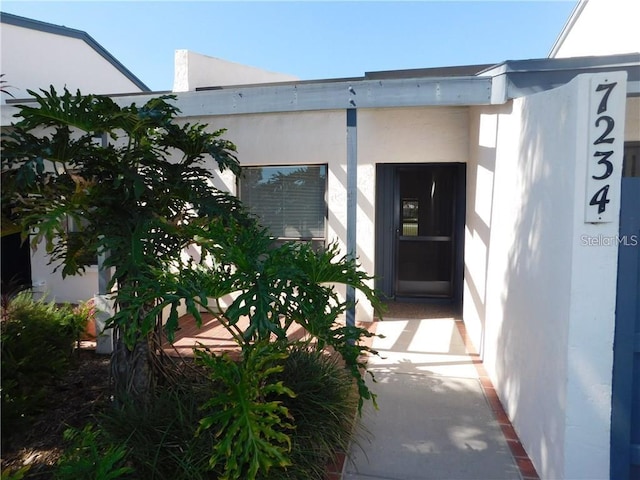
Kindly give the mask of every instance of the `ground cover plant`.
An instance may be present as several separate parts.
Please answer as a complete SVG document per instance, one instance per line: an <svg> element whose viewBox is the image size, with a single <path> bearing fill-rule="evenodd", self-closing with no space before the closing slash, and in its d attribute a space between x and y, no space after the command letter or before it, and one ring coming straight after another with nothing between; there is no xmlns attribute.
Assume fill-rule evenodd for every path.
<svg viewBox="0 0 640 480"><path fill-rule="evenodd" d="M0 326L0 353L2 374L1 399L1 410L3 441L8 441L7 432L25 428L33 416L46 410L48 406L48 395L51 388L72 366L74 345L85 330L89 319L85 311L76 309L69 305L58 306L53 303L33 299L30 292L22 291L3 305Z"/></svg>
<svg viewBox="0 0 640 480"><path fill-rule="evenodd" d="M210 132L206 126L181 122L171 96L154 98L143 105L120 106L107 97L56 92L53 88L34 95L34 104L19 106L18 120L2 137L2 218L20 225L26 240L29 231L34 245L43 242L63 276L81 273L95 255L105 258L101 268L110 268L116 311L110 322L117 335L111 362L115 411L107 414L113 419L130 408L134 412L151 411L169 398L181 398L175 374L160 348L163 335L172 341L179 326L178 308L183 303L199 324L203 311L215 316L239 345L240 359L205 351L195 354L200 368L205 369L204 391L197 389L198 414L188 421L189 442L205 438L207 464L196 469L206 478L269 478L277 470L294 473L294 452L314 449L292 438L310 406L291 406L303 385L289 385L282 376L294 351L286 333L293 324L301 326L309 337L303 348L323 354L334 352L347 374L344 385L353 386L358 410L366 399L376 402L364 376L363 354L370 350L362 340L370 334L364 329L337 321L350 306L335 289L339 284L358 291L379 311L380 304L367 276L352 257L343 255L335 244L319 252L307 244L277 244L235 197L214 187L215 169L205 167L205 160L212 159L220 171L227 169L241 176L234 145L222 138L223 130ZM120 460L133 458L145 441L138 429L130 429L127 439L115 438L107 475L128 475ZM99 435L110 435L105 423L69 436L88 452ZM178 426L170 423L160 441L152 466L176 444L164 442ZM83 228L80 235L67 229L69 219ZM240 318L249 318L248 327L240 328ZM79 457L66 456L67 467ZM221 303L220 298L232 298L231 303ZM196 448L179 442L180 448ZM175 417L192 410L174 412Z"/></svg>

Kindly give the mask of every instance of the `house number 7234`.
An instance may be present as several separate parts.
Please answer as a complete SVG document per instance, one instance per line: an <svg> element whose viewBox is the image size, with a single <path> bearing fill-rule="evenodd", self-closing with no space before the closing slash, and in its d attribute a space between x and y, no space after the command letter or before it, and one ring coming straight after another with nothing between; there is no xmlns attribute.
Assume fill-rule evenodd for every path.
<svg viewBox="0 0 640 480"><path fill-rule="evenodd" d="M591 100L589 104L589 155L587 172L586 213L585 221L592 223L608 222L613 221L614 209L610 205L613 193L618 194L614 181L619 181L618 175L611 176L620 163L617 158L620 154L616 138L619 133L619 128L616 121L619 109L616 101L618 92L613 93L619 82L604 81L604 82L592 82Z"/></svg>

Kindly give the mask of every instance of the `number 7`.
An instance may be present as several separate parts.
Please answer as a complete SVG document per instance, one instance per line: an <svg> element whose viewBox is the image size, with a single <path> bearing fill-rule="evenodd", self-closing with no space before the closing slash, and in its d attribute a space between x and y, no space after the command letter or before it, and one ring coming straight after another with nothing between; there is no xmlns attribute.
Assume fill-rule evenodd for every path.
<svg viewBox="0 0 640 480"><path fill-rule="evenodd" d="M598 107L597 113L599 114L605 112L607 109L607 104L609 96L612 91L617 84L616 82L609 84L600 84L596 87L596 91L606 90L606 91Z"/></svg>

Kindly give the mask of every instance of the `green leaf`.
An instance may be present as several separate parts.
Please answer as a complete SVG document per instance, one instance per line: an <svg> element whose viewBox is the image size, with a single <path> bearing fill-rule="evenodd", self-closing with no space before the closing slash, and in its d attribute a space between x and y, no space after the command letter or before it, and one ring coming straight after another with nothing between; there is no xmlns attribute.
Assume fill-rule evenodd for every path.
<svg viewBox="0 0 640 480"><path fill-rule="evenodd" d="M271 377L283 369L282 363L288 354L275 348L273 344L266 342L254 345L246 351L242 362L235 362L225 355L219 356L200 350L195 353L199 362L209 368L211 379L221 386L202 408L207 413L200 422L198 432L211 428L215 429L218 442L214 447L209 461L212 468L222 467L224 479L243 479L254 480L259 473L266 474L273 465L286 466L291 464L287 454L291 448L291 441L287 431L293 429L287 408L278 400L266 400L266 394L293 397L294 393L280 382L273 381Z"/></svg>

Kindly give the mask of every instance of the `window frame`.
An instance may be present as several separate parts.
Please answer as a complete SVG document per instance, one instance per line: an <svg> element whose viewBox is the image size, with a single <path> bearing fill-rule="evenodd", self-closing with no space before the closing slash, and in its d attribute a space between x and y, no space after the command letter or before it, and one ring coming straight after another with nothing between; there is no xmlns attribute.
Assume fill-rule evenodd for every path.
<svg viewBox="0 0 640 480"><path fill-rule="evenodd" d="M300 242L311 243L317 249L322 249L326 248L327 240L328 216L328 179L329 167L327 163L308 163L292 164L280 163L278 164L258 164L242 165L242 172L249 169L272 169L283 168L292 169L309 167L320 168L324 167L324 174L323 191L321 210L322 211L323 225L322 229L323 233L323 237L307 236L294 237L290 236L282 236L270 235L275 244L281 244L287 242ZM242 190L243 172L236 179L236 195L251 214L258 218L258 223L260 223L260 219L258 215L252 212L250 206L242 196ZM260 224L265 228L269 229L269 227Z"/></svg>

